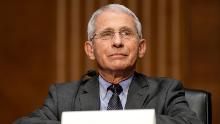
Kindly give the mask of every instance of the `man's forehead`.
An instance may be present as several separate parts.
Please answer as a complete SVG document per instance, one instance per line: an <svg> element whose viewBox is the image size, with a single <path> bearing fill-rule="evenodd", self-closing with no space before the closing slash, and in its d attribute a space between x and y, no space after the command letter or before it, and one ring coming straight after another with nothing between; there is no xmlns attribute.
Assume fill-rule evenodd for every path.
<svg viewBox="0 0 220 124"><path fill-rule="evenodd" d="M129 14L119 10L106 10L104 11L100 14L98 15L96 19L95 26L97 30L102 29L100 30L109 29L113 29L117 28L119 30L121 28L126 28L131 29L135 28L134 23L134 18L130 15Z"/></svg>
<svg viewBox="0 0 220 124"><path fill-rule="evenodd" d="M106 17L105 18L113 16L117 16L119 18L123 17L121 16L125 17L130 18L128 19L134 21L134 18L132 16L125 12L120 10L114 9L107 9L109 10L105 10L101 12L101 13L97 15L96 20L98 20L100 18ZM115 20L110 20L113 21Z"/></svg>

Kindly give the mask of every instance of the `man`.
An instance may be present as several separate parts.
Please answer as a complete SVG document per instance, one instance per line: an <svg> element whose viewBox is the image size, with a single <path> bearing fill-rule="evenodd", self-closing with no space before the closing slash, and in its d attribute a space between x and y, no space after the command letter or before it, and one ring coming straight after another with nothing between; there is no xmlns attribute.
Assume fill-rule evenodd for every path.
<svg viewBox="0 0 220 124"><path fill-rule="evenodd" d="M197 118L194 112L190 110L185 99L183 87L179 81L165 78L151 78L135 72L135 66L138 58L142 58L144 56L146 49L146 43L145 39L142 39L141 25L134 13L124 6L117 4L111 4L101 8L95 12L93 14L88 24L88 41L85 42L85 51L89 58L96 61L98 69L98 74L90 71L86 76L90 78L84 78L79 81L70 83L52 85L48 96L43 107L30 114L29 116L21 118L14 123L19 124L30 124L34 123L43 124L51 124L60 123L61 115L63 111L73 111L96 110L127 109L145 109L154 108L157 116L157 124L202 124Z"/></svg>

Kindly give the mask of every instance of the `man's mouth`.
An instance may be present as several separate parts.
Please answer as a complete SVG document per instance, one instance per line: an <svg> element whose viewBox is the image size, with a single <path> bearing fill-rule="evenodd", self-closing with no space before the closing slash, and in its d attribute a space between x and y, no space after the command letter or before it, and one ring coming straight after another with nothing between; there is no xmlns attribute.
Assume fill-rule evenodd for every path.
<svg viewBox="0 0 220 124"><path fill-rule="evenodd" d="M115 54L111 54L109 57L113 59L122 59L126 57L127 57L127 55L123 53L113 53Z"/></svg>

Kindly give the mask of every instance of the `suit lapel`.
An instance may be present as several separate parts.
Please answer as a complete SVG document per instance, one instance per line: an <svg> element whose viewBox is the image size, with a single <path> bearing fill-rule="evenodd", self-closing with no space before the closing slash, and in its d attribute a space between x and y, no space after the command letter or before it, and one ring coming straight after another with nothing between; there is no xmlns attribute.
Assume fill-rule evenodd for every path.
<svg viewBox="0 0 220 124"><path fill-rule="evenodd" d="M82 88L81 93L79 98L80 106L80 110L98 110L100 109L100 105L99 90L99 84L97 78L97 76L96 76L92 78L87 82L85 84Z"/></svg>
<svg viewBox="0 0 220 124"><path fill-rule="evenodd" d="M143 75L136 73L135 72L134 77L129 88L125 109L138 109L142 108L143 104L145 103L147 99L150 94L149 84L145 77ZM87 82L83 85L79 93L79 102L80 110L100 110L100 104L99 87L99 83L97 79L97 76L96 76L92 78Z"/></svg>
<svg viewBox="0 0 220 124"><path fill-rule="evenodd" d="M132 81L130 86L129 89L128 93L127 100L126 104L125 109L140 109L143 105L144 103L147 99L149 95L149 88L147 80L140 74L136 73L135 73L133 81Z"/></svg>

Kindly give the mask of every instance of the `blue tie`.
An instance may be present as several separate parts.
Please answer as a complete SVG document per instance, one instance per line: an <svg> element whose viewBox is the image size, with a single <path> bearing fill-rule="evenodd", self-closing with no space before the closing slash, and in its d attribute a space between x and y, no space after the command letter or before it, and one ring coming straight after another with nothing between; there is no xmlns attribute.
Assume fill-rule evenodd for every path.
<svg viewBox="0 0 220 124"><path fill-rule="evenodd" d="M118 84L115 84L110 86L106 89L109 90L111 90L113 93L109 101L108 105L107 110L118 110L123 109L119 96L122 91L123 91L122 87Z"/></svg>

